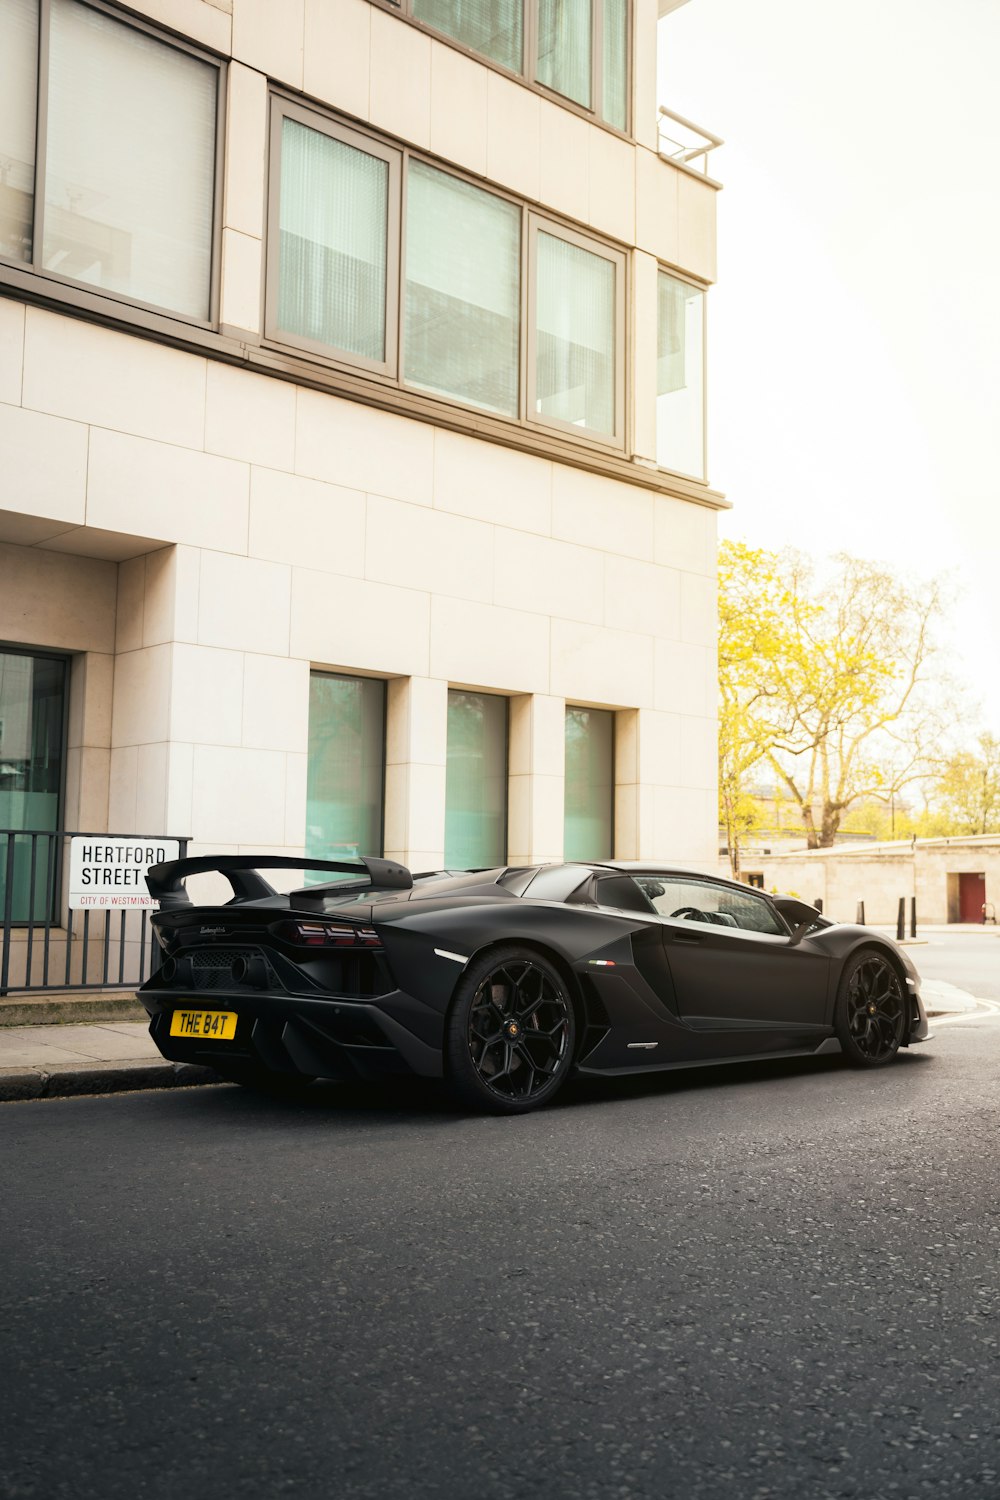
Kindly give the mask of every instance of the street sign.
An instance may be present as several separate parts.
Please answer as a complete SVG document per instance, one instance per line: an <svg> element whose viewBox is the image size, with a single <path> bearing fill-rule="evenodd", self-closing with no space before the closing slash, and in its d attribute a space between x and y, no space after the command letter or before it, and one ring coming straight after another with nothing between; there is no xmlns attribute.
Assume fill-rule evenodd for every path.
<svg viewBox="0 0 1000 1500"><path fill-rule="evenodd" d="M179 841L170 839L141 839L84 835L72 837L70 843L69 880L69 905L70 909L155 908L158 903L149 895L144 874L150 865L177 859L179 855Z"/></svg>

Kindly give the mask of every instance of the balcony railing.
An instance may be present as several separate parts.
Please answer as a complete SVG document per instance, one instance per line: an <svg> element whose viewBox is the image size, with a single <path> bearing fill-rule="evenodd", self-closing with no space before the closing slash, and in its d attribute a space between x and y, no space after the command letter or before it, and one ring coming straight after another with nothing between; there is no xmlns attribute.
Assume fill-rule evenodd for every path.
<svg viewBox="0 0 1000 1500"><path fill-rule="evenodd" d="M661 156L685 170L708 178L708 154L724 144L722 138L664 106L660 106L658 113L658 151Z"/></svg>

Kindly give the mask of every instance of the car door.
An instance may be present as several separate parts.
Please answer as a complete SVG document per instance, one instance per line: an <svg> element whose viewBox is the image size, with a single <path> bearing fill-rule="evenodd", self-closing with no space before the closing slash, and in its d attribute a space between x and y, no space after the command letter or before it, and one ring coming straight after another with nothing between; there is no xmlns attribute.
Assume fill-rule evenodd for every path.
<svg viewBox="0 0 1000 1500"><path fill-rule="evenodd" d="M801 1035L830 1031L825 1022L830 960L806 947L792 945L771 904L764 898L709 879L663 876L638 878L658 915L681 1016L694 1029L717 1032L764 1032L785 1034L789 1046Z"/></svg>

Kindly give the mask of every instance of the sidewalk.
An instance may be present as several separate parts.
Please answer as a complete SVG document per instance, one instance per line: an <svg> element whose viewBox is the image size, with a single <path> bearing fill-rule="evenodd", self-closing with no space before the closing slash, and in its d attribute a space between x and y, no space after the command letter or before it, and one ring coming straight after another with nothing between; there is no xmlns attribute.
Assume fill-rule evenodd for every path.
<svg viewBox="0 0 1000 1500"><path fill-rule="evenodd" d="M212 1069L188 1064L171 1063L163 1059L149 1036L146 1022L87 1022L76 1024L29 1025L0 1027L0 1101L72 1096L213 1083L220 1081Z"/></svg>
<svg viewBox="0 0 1000 1500"><path fill-rule="evenodd" d="M62 1097L218 1083L218 1077L211 1068L170 1062L163 1059L149 1036L146 1021L69 1021L62 1024L0 1025L0 1102L44 1098ZM924 980L920 988L929 1016L977 1011L978 1003L974 995L944 981Z"/></svg>

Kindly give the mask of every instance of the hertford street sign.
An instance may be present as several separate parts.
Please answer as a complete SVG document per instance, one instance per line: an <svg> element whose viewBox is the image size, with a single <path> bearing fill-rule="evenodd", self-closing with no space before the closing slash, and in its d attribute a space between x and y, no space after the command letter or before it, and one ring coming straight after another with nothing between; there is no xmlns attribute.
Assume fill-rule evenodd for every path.
<svg viewBox="0 0 1000 1500"><path fill-rule="evenodd" d="M144 877L148 866L179 858L179 841L170 839L148 839L83 835L71 838L69 870L69 907L73 909L152 908L158 904L149 894Z"/></svg>

